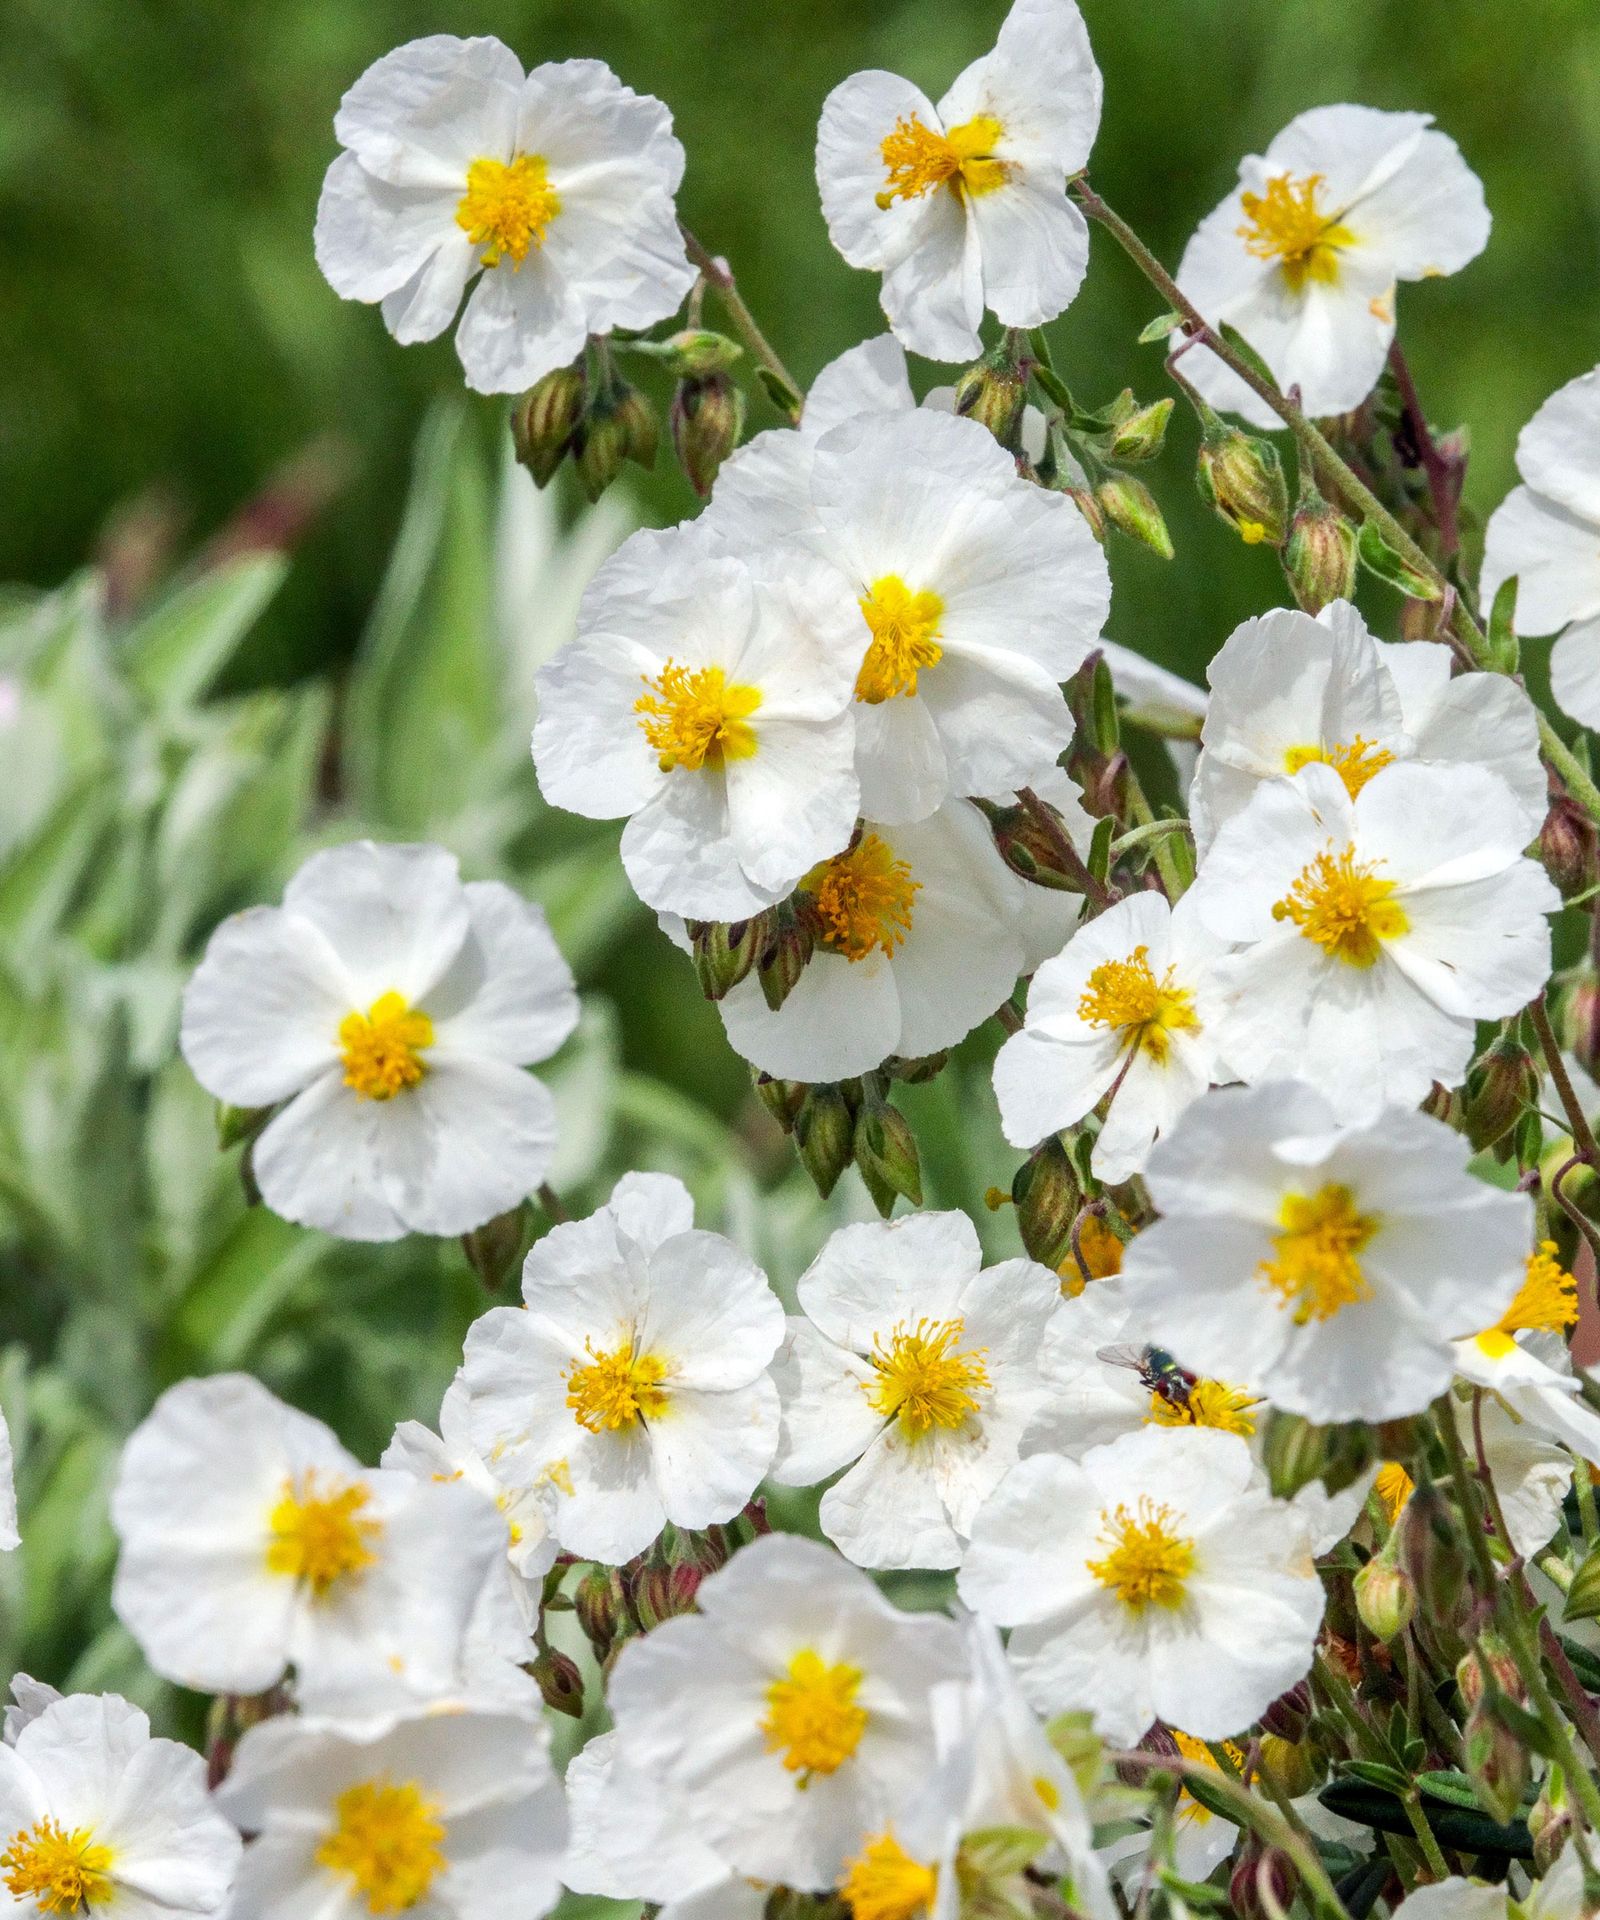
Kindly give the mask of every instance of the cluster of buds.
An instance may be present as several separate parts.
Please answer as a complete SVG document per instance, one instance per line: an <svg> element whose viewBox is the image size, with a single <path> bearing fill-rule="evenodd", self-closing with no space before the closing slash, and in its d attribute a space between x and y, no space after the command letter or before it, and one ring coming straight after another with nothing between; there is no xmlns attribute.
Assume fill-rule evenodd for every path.
<svg viewBox="0 0 1600 1920"><path fill-rule="evenodd" d="M1037 479L1070 494L1101 541L1110 528L1145 546L1164 559L1172 559L1174 550L1161 508L1146 483L1125 469L1155 459L1162 450L1173 404L1170 397L1142 405L1128 388L1102 408L1082 408L1051 368L1034 363L1024 364L1051 404L1047 442L1036 468Z"/></svg>
<svg viewBox="0 0 1600 1920"><path fill-rule="evenodd" d="M800 1160L823 1198L829 1195L847 1166L855 1164L879 1213L887 1218L898 1196L920 1206L922 1197L920 1159L915 1136L907 1120L887 1098L891 1082L916 1083L933 1078L948 1057L941 1053L921 1060L894 1060L862 1078L813 1086L755 1073L754 1087L765 1108L793 1138Z"/></svg>
<svg viewBox="0 0 1600 1920"><path fill-rule="evenodd" d="M800 889L782 902L745 920L730 923L695 921L686 923L697 977L706 998L717 1002L753 972L772 1011L782 1007L816 948L817 928L811 896Z"/></svg>
<svg viewBox="0 0 1600 1920"><path fill-rule="evenodd" d="M571 457L586 497L593 503L613 483L627 458L646 468L654 466L659 436L655 412L642 394L616 372L608 348L601 342L589 357L550 372L515 403L510 422L516 456L540 487L547 485L565 458Z"/></svg>

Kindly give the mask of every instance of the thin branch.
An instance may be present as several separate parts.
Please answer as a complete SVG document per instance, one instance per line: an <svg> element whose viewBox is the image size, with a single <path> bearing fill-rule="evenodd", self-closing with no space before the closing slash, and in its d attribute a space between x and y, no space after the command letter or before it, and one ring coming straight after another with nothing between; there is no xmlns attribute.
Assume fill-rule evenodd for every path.
<svg viewBox="0 0 1600 1920"><path fill-rule="evenodd" d="M680 224L680 231L690 260L700 271L706 284L715 290L734 326L755 358L795 397L793 407L783 407L793 425L799 420L804 391L766 338L739 292L732 273L727 264L711 254L690 230Z"/></svg>

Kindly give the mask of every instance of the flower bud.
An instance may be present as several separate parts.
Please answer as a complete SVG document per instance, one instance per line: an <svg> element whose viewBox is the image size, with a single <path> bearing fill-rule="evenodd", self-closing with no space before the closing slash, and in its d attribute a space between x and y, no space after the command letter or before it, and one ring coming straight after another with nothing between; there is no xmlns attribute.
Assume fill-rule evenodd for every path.
<svg viewBox="0 0 1600 1920"><path fill-rule="evenodd" d="M1410 1576L1386 1549L1360 1569L1353 1582L1356 1607L1362 1622L1376 1640L1386 1642L1404 1631L1414 1616L1417 1592Z"/></svg>
<svg viewBox="0 0 1600 1920"><path fill-rule="evenodd" d="M1282 545L1287 534L1288 512L1287 488L1277 450L1270 441L1226 425L1212 414L1204 427L1197 469L1197 484L1202 495L1248 544Z"/></svg>
<svg viewBox="0 0 1600 1920"><path fill-rule="evenodd" d="M1322 1475L1328 1457L1330 1429L1315 1426L1303 1417L1274 1409L1268 1415L1262 1434L1262 1456L1271 1491L1276 1497L1288 1499Z"/></svg>
<svg viewBox="0 0 1600 1920"><path fill-rule="evenodd" d="M1515 1729L1506 1722L1494 1697L1485 1697L1468 1717L1462 1738L1464 1768L1480 1806L1494 1821L1506 1826L1518 1815L1529 1778L1529 1753Z"/></svg>
<svg viewBox="0 0 1600 1920"><path fill-rule="evenodd" d="M879 1099L865 1100L857 1117L853 1142L855 1163L881 1215L889 1216L897 1196L904 1196L914 1206L921 1205L922 1193L919 1155L915 1136L908 1122L895 1107Z"/></svg>
<svg viewBox="0 0 1600 1920"><path fill-rule="evenodd" d="M1251 1834L1242 1841L1229 1881L1228 1898L1232 1912L1241 1920L1275 1920L1292 1906L1298 1886L1298 1875L1289 1858L1280 1850L1266 1845Z"/></svg>
<svg viewBox="0 0 1600 1920"><path fill-rule="evenodd" d="M792 896L768 912L766 940L758 961L758 982L769 1008L776 1012L782 1006L811 958L815 945L816 931L814 919L803 907L800 896Z"/></svg>
<svg viewBox="0 0 1600 1920"><path fill-rule="evenodd" d="M1013 352L1003 341L959 377L954 392L954 412L984 425L1007 451L1017 453L1027 380Z"/></svg>
<svg viewBox="0 0 1600 1920"><path fill-rule="evenodd" d="M1314 615L1334 599L1349 599L1353 594L1357 572L1357 533L1352 523L1312 487L1304 489L1293 514L1283 558L1291 588L1300 607Z"/></svg>
<svg viewBox="0 0 1600 1920"><path fill-rule="evenodd" d="M1058 1137L1051 1135L1030 1155L1013 1176L1012 1190L1021 1238L1030 1257L1058 1272L1073 1256L1072 1231L1081 1201L1081 1188L1071 1162Z"/></svg>
<svg viewBox="0 0 1600 1920"><path fill-rule="evenodd" d="M1154 497L1144 483L1130 474L1113 472L1097 487L1095 496L1106 521L1124 534L1142 543L1164 559L1172 559L1174 550L1166 524Z"/></svg>
<svg viewBox="0 0 1600 1920"><path fill-rule="evenodd" d="M1564 1599L1563 1618L1568 1623L1600 1618L1600 1542L1589 1549L1577 1568Z"/></svg>
<svg viewBox="0 0 1600 1920"><path fill-rule="evenodd" d="M530 1208L525 1202L461 1236L463 1251L470 1265L488 1291L497 1292L520 1266L528 1231Z"/></svg>
<svg viewBox="0 0 1600 1920"><path fill-rule="evenodd" d="M1036 885L1058 891L1082 893L1079 876L1064 863L1060 841L1068 837L1058 812L1045 801L1039 802L1050 820L1057 824L1053 833L1033 809L1023 806L1002 807L982 802L978 803L988 819L995 846L1005 863L1020 877Z"/></svg>
<svg viewBox="0 0 1600 1920"><path fill-rule="evenodd" d="M697 1592L705 1571L692 1559L668 1565L656 1563L652 1557L636 1574L631 1584L631 1597L635 1614L647 1633L666 1619L695 1611Z"/></svg>
<svg viewBox="0 0 1600 1920"><path fill-rule="evenodd" d="M1260 1765L1287 1798L1296 1799L1310 1792L1319 1784L1325 1770L1325 1760L1315 1743L1309 1740L1292 1741L1264 1731L1260 1739Z"/></svg>
<svg viewBox="0 0 1600 1920"><path fill-rule="evenodd" d="M1594 886L1600 875L1600 836L1593 820L1564 793L1553 800L1540 831L1539 854L1550 877L1564 898L1570 898Z"/></svg>
<svg viewBox="0 0 1600 1920"><path fill-rule="evenodd" d="M672 438L680 465L693 488L702 498L708 496L721 465L737 445L743 429L746 405L743 390L723 371L680 381L674 393L670 415Z"/></svg>
<svg viewBox="0 0 1600 1920"><path fill-rule="evenodd" d="M1107 527L1105 514L1094 492L1087 488L1070 483L1061 485L1060 490L1073 500L1097 541L1104 545Z"/></svg>
<svg viewBox="0 0 1600 1920"><path fill-rule="evenodd" d="M1591 967L1586 967L1569 990L1563 1010L1563 1026L1568 1047L1591 1077L1600 1077L1600 978Z"/></svg>
<svg viewBox="0 0 1600 1920"><path fill-rule="evenodd" d="M1115 464L1137 464L1159 456L1175 401L1169 397L1130 412L1111 432L1106 441L1107 458Z"/></svg>
<svg viewBox="0 0 1600 1920"><path fill-rule="evenodd" d="M1538 1100L1541 1086L1540 1070L1514 1028L1501 1034L1471 1067L1465 1082L1462 1113L1465 1132L1475 1152L1489 1148L1513 1127L1527 1106Z"/></svg>
<svg viewBox="0 0 1600 1920"><path fill-rule="evenodd" d="M796 1114L793 1131L799 1157L822 1197L828 1197L852 1157L855 1117L840 1088L834 1084L810 1087Z"/></svg>
<svg viewBox="0 0 1600 1920"><path fill-rule="evenodd" d="M683 329L668 337L662 344L664 357L673 372L681 378L729 371L743 355L743 348L729 336L704 328Z"/></svg>
<svg viewBox="0 0 1600 1920"><path fill-rule="evenodd" d="M1533 1848L1534 1869L1538 1877L1548 1873L1572 1836L1575 1825L1574 1812L1564 1770L1559 1764L1552 1764L1548 1769L1537 1798L1527 1817Z"/></svg>
<svg viewBox="0 0 1600 1920"><path fill-rule="evenodd" d="M765 1108L786 1134L792 1132L799 1107L808 1089L801 1083L772 1077L756 1069L752 1069L752 1079L755 1092Z"/></svg>
<svg viewBox="0 0 1600 1920"><path fill-rule="evenodd" d="M512 410L511 428L516 459L529 470L537 485L545 487L561 463L584 416L587 393L586 377L581 359L573 364L552 370L517 400Z"/></svg>
<svg viewBox="0 0 1600 1920"><path fill-rule="evenodd" d="M1265 1732L1290 1743L1302 1742L1308 1732L1313 1705L1310 1684L1303 1680L1272 1703L1261 1716L1260 1724Z"/></svg>
<svg viewBox="0 0 1600 1920"><path fill-rule="evenodd" d="M768 911L734 923L688 922L693 960L703 995L716 1002L742 980L757 963L774 932L775 915Z"/></svg>
<svg viewBox="0 0 1600 1920"><path fill-rule="evenodd" d="M572 442L581 486L591 504L598 500L618 475L629 451L630 428L620 412L609 407L592 407L574 434Z"/></svg>
<svg viewBox="0 0 1600 1920"><path fill-rule="evenodd" d="M624 1603L616 1570L595 1566L582 1576L573 1591L573 1605L577 1620L592 1648L597 1662L603 1663L623 1625Z"/></svg>
<svg viewBox="0 0 1600 1920"><path fill-rule="evenodd" d="M1416 1484L1396 1523L1397 1559L1411 1577L1424 1618L1431 1630L1454 1627L1460 1619L1468 1567L1466 1548L1459 1515L1434 1483L1425 1479Z"/></svg>
<svg viewBox="0 0 1600 1920"><path fill-rule="evenodd" d="M656 461L659 443L659 426L654 407L639 390L630 385L624 387L617 405L618 416L623 422L626 430L625 455L646 470L652 469Z"/></svg>
<svg viewBox="0 0 1600 1920"><path fill-rule="evenodd" d="M1494 1687L1517 1703L1524 1704L1526 1699L1525 1684L1506 1643L1498 1634L1486 1630L1456 1664L1456 1680L1464 1703L1471 1710L1481 1702L1492 1680Z"/></svg>
<svg viewBox="0 0 1600 1920"><path fill-rule="evenodd" d="M584 1690L581 1672L571 1657L556 1649L547 1647L537 1653L529 1669L539 1688L545 1704L554 1710L579 1719L584 1711Z"/></svg>

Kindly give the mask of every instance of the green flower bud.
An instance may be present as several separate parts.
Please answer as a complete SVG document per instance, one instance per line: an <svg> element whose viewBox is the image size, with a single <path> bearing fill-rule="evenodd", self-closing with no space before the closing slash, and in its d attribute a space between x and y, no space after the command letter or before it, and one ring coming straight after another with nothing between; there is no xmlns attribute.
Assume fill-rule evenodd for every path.
<svg viewBox="0 0 1600 1920"><path fill-rule="evenodd" d="M1299 1883L1298 1872L1286 1854L1251 1835L1241 1845L1229 1880L1228 1905L1238 1920L1276 1920L1293 1906Z"/></svg>
<svg viewBox="0 0 1600 1920"><path fill-rule="evenodd" d="M800 1160L824 1199L830 1194L852 1157L856 1118L840 1087L832 1084L810 1087L796 1114L793 1131Z"/></svg>
<svg viewBox="0 0 1600 1920"><path fill-rule="evenodd" d="M573 445L580 482L587 499L592 503L598 500L619 474L629 451L630 426L617 410L607 408L592 408L574 434Z"/></svg>
<svg viewBox="0 0 1600 1920"><path fill-rule="evenodd" d="M1027 380L1012 350L1003 342L960 375L955 388L954 411L985 426L1005 449L1014 454L1019 451L1019 434L1024 409Z"/></svg>
<svg viewBox="0 0 1600 1920"><path fill-rule="evenodd" d="M529 1669L538 1685L545 1704L554 1710L575 1718L581 1718L584 1710L584 1692L582 1676L575 1662L566 1654L556 1649L546 1647L537 1653Z"/></svg>
<svg viewBox="0 0 1600 1920"><path fill-rule="evenodd" d="M1600 1617L1600 1542L1588 1550L1576 1571L1564 1599L1563 1617L1566 1622L1577 1622Z"/></svg>
<svg viewBox="0 0 1600 1920"><path fill-rule="evenodd" d="M1314 614L1335 599L1349 599L1353 594L1357 571L1357 532L1354 526L1311 486L1302 491L1291 522L1283 558L1291 587L1300 608Z"/></svg>
<svg viewBox="0 0 1600 1920"><path fill-rule="evenodd" d="M1073 1257L1072 1232L1082 1199L1081 1187L1069 1157L1058 1136L1051 1136L1037 1147L1017 1171L1012 1182L1012 1196L1017 1208L1018 1227L1025 1249L1033 1259L1057 1272Z"/></svg>
<svg viewBox="0 0 1600 1920"><path fill-rule="evenodd" d="M775 915L769 911L735 923L697 922L688 923L693 961L702 990L707 999L717 1001L744 979L761 958L775 931Z"/></svg>
<svg viewBox="0 0 1600 1920"><path fill-rule="evenodd" d="M462 1247L468 1261L488 1292L497 1292L519 1268L527 1240L531 1209L526 1201L462 1236Z"/></svg>
<svg viewBox="0 0 1600 1920"><path fill-rule="evenodd" d="M1202 495L1248 544L1266 543L1276 547L1285 543L1289 515L1287 489L1277 449L1269 440L1226 425L1213 414L1205 424L1197 469L1197 484Z"/></svg>
<svg viewBox="0 0 1600 1920"><path fill-rule="evenodd" d="M921 1205L922 1193L919 1155L915 1136L908 1122L896 1108L881 1099L869 1098L864 1102L856 1119L853 1143L854 1161L881 1215L889 1216L897 1196L904 1196L914 1206Z"/></svg>
<svg viewBox="0 0 1600 1920"><path fill-rule="evenodd" d="M1260 1765L1287 1798L1296 1799L1312 1791L1320 1782L1326 1770L1325 1757L1310 1739L1295 1741L1264 1731L1260 1737Z"/></svg>
<svg viewBox="0 0 1600 1920"><path fill-rule="evenodd" d="M1078 874L1063 861L1059 841L1040 820L1033 809L1021 806L1004 807L978 802L987 818L996 849L1012 871L1025 880L1045 888L1072 893L1083 892ZM1059 824L1060 817L1048 802L1040 803ZM1058 827L1062 838L1067 837L1064 823Z"/></svg>
<svg viewBox="0 0 1600 1920"><path fill-rule="evenodd" d="M545 486L558 468L583 420L588 386L581 360L571 365L555 369L519 398L512 410L511 427L516 458L532 475L538 487Z"/></svg>
<svg viewBox="0 0 1600 1920"><path fill-rule="evenodd" d="M683 329L662 342L663 356L674 373L682 378L729 371L743 355L743 348L729 336L707 329Z"/></svg>
<svg viewBox="0 0 1600 1920"><path fill-rule="evenodd" d="M1410 1575L1429 1631L1455 1628L1461 1616L1466 1587L1468 1557L1459 1514L1435 1484L1425 1479L1416 1484L1401 1513L1395 1529L1399 1541L1398 1560Z"/></svg>
<svg viewBox="0 0 1600 1920"><path fill-rule="evenodd" d="M806 896L796 894L769 911L767 935L758 963L758 981L769 1008L777 1012L797 983L815 948L817 922L809 910Z"/></svg>
<svg viewBox="0 0 1600 1920"><path fill-rule="evenodd" d="M617 412L626 429L626 456L647 470L655 465L659 442L659 427L655 410L640 391L630 385L624 388L617 405Z"/></svg>
<svg viewBox="0 0 1600 1920"><path fill-rule="evenodd" d="M1274 1409L1268 1415L1262 1433L1263 1460L1272 1494L1280 1498L1291 1498L1303 1488L1321 1477L1328 1460L1330 1429L1315 1426L1303 1417Z"/></svg>
<svg viewBox="0 0 1600 1920"><path fill-rule="evenodd" d="M1514 1030L1502 1033L1471 1067L1465 1083L1462 1110L1464 1129L1475 1152L1492 1146L1513 1127L1526 1107L1539 1099L1541 1080L1539 1069Z"/></svg>
<svg viewBox="0 0 1600 1920"><path fill-rule="evenodd" d="M752 1080L755 1091L762 1104L786 1134L792 1132L797 1112L807 1090L802 1083L772 1077L756 1069L752 1069Z"/></svg>
<svg viewBox="0 0 1600 1920"><path fill-rule="evenodd" d="M1529 1778L1529 1757L1524 1742L1514 1727L1507 1723L1497 1698L1487 1696L1470 1714L1463 1732L1464 1767L1480 1806L1490 1818L1505 1826L1517 1817Z"/></svg>
<svg viewBox="0 0 1600 1920"><path fill-rule="evenodd" d="M1593 887L1600 876L1600 838L1593 820L1565 794L1553 799L1540 832L1539 853L1547 871L1563 897L1568 899Z"/></svg>
<svg viewBox="0 0 1600 1920"><path fill-rule="evenodd" d="M1357 1611L1363 1623L1376 1640L1386 1642L1401 1633L1410 1623L1415 1611L1416 1591L1409 1574L1397 1564L1392 1552L1387 1549L1360 1569L1353 1582Z"/></svg>
<svg viewBox="0 0 1600 1920"><path fill-rule="evenodd" d="M615 1570L596 1566L584 1574L575 1587L573 1597L575 1615L592 1648L597 1662L604 1663L625 1621L625 1607L618 1574Z"/></svg>
<svg viewBox="0 0 1600 1920"><path fill-rule="evenodd" d="M1107 457L1113 464L1138 464L1160 455L1174 404L1172 398L1165 398L1130 413L1108 436L1106 444Z"/></svg>
<svg viewBox="0 0 1600 1920"><path fill-rule="evenodd" d="M1096 488L1095 497L1106 521L1121 532L1145 545L1164 559L1172 559L1174 551L1166 523L1151 492L1140 480L1127 473L1112 473Z"/></svg>
<svg viewBox="0 0 1600 1920"><path fill-rule="evenodd" d="M1535 1873L1540 1876L1547 1874L1572 1837L1575 1825L1575 1815L1564 1770L1560 1765L1552 1764L1547 1771L1538 1796L1527 1817L1532 1842Z"/></svg>
<svg viewBox="0 0 1600 1920"><path fill-rule="evenodd" d="M674 393L670 414L671 432L679 463L694 490L702 497L708 496L720 467L739 442L745 419L744 391L723 372L716 372L680 382Z"/></svg>
<svg viewBox="0 0 1600 1920"><path fill-rule="evenodd" d="M1600 978L1591 967L1586 967L1569 990L1563 1008L1563 1030L1568 1047L1591 1076L1600 1076Z"/></svg>

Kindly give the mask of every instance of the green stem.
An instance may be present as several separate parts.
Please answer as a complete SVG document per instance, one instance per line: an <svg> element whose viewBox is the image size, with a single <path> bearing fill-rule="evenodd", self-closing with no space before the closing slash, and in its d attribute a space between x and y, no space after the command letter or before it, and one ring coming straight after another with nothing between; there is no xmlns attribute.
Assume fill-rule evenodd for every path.
<svg viewBox="0 0 1600 1920"><path fill-rule="evenodd" d="M729 318L753 355L794 398L792 406L782 406L792 425L799 422L804 391L766 338L739 292L731 271L707 250L694 234L680 224L680 230L689 259L699 270L707 285L715 289Z"/></svg>
<svg viewBox="0 0 1600 1920"><path fill-rule="evenodd" d="M1529 1005L1528 1014L1539 1040L1552 1081L1555 1086L1568 1122L1568 1129L1579 1157L1591 1166L1600 1168L1600 1150L1571 1079L1549 1016L1544 993L1541 992Z"/></svg>

